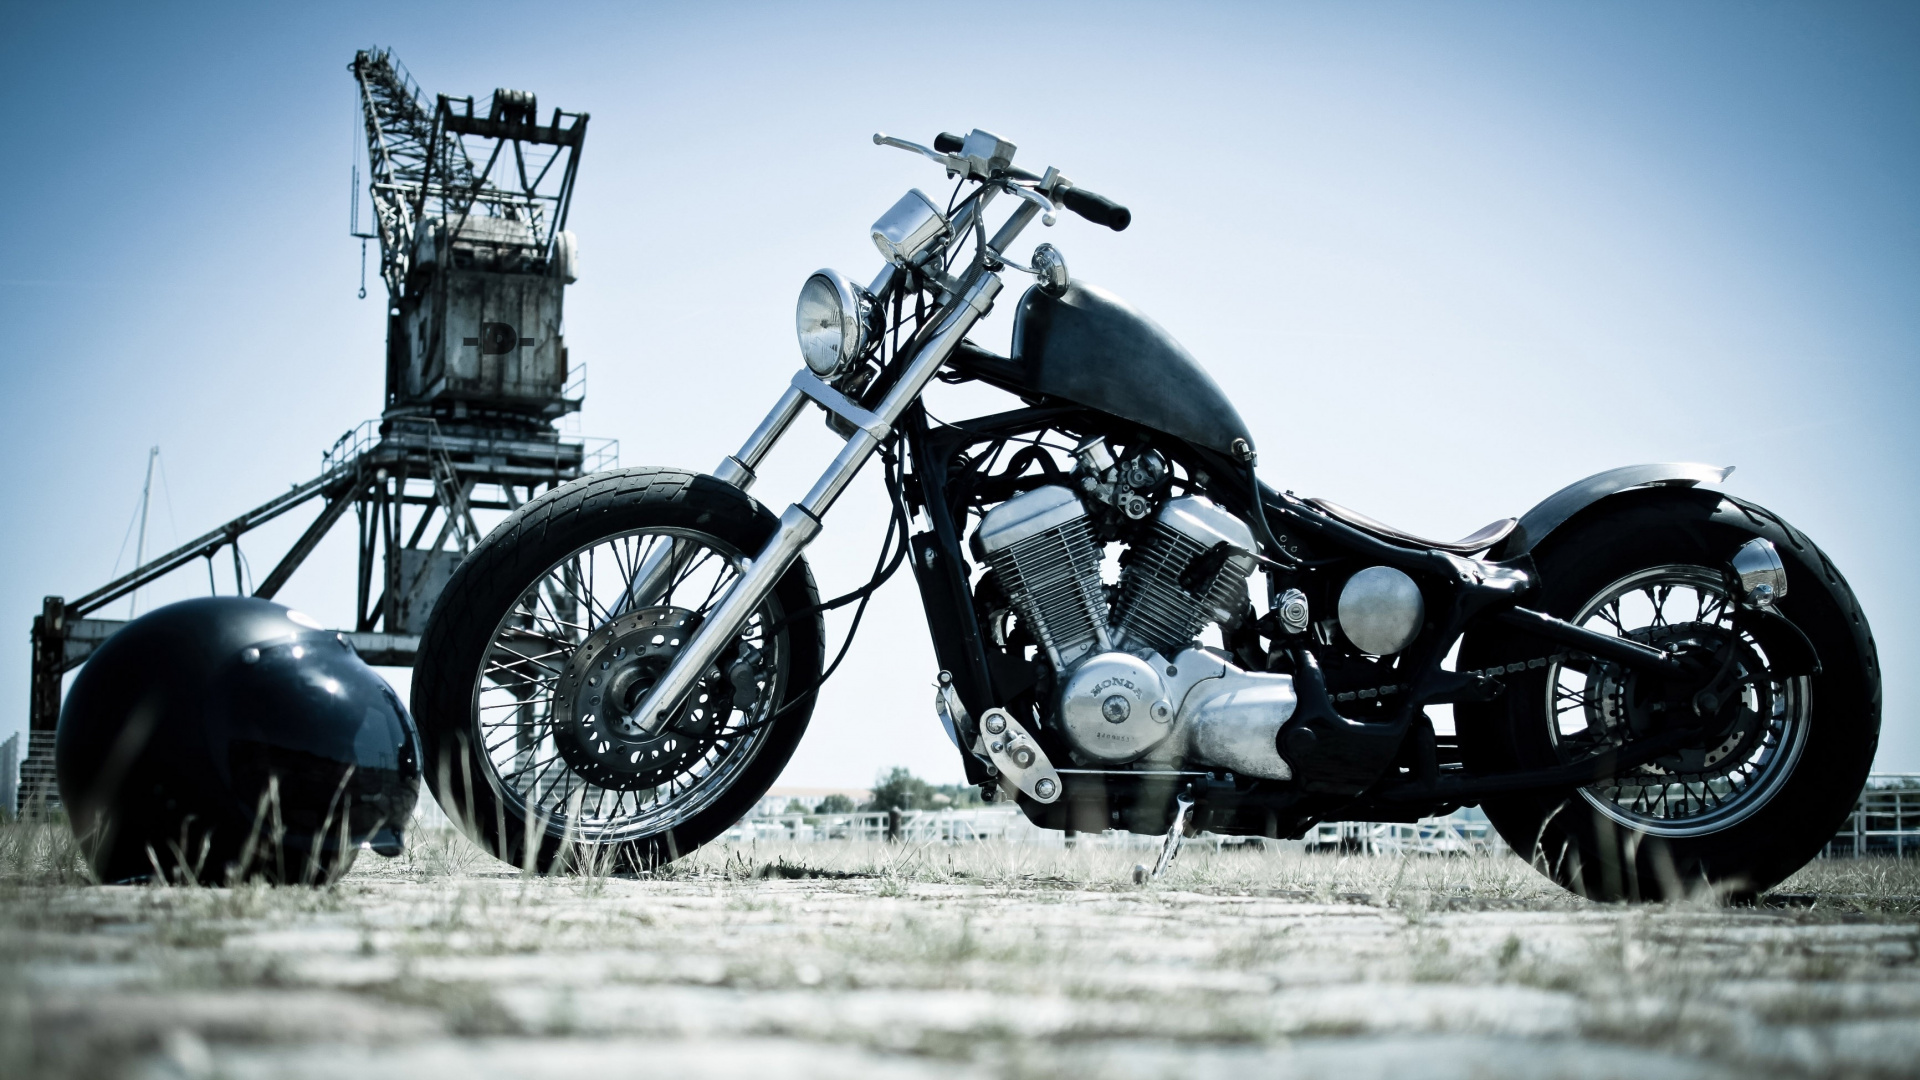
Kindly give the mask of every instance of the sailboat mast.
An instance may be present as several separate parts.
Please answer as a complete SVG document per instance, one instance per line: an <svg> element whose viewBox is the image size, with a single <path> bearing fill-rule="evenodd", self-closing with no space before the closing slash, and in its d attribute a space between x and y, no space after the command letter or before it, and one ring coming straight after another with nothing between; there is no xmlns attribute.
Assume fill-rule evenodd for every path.
<svg viewBox="0 0 1920 1080"><path fill-rule="evenodd" d="M144 564L144 547L150 498L150 492L155 462L159 453L159 446L154 446L150 448L140 506L138 534L136 545L136 557L134 565L136 570ZM137 605L138 593L137 589L129 596L129 620L135 617Z"/></svg>

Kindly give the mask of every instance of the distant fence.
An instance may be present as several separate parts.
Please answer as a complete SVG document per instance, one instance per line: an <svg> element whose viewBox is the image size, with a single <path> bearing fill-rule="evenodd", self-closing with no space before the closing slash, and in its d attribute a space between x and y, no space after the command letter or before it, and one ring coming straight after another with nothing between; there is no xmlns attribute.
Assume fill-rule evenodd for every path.
<svg viewBox="0 0 1920 1080"><path fill-rule="evenodd" d="M1299 841L1265 841L1265 845L1362 854L1495 855L1510 850L1478 808L1465 808L1448 815L1411 823L1327 822L1317 825ZM963 843L986 840L1057 847L1071 842L1087 846L1148 849L1161 843L1160 837L1114 832L1069 836L1034 826L1013 806L995 806L975 809L906 811L900 817L899 840L917 843ZM1821 854L1827 858L1865 856L1920 857L1920 774L1874 774L1852 813ZM837 840L883 841L889 837L889 814L871 811L834 814L781 814L745 817L723 836L728 842L773 841L807 843ZM1204 834L1195 841L1218 847L1250 841Z"/></svg>
<svg viewBox="0 0 1920 1080"><path fill-rule="evenodd" d="M1482 815L1469 809L1444 817L1412 823L1325 823L1297 841L1263 841L1266 845L1310 850L1359 852L1371 854L1494 854L1507 850ZM1089 847L1148 850L1161 844L1162 837L1115 831L1069 835L1035 826L1013 806L959 810L904 811L899 815L898 838L901 842L957 844L989 840L1038 846L1061 847L1070 843ZM889 839L889 813L868 811L851 813L758 815L744 818L722 836L724 841L813 843L840 840L883 841ZM1204 833L1188 843L1222 846L1264 843L1258 838L1222 837Z"/></svg>
<svg viewBox="0 0 1920 1080"><path fill-rule="evenodd" d="M1046 835L1060 836L1032 825L1016 808L1008 806L961 810L902 811L899 816L898 839L909 842L963 843L985 840L1009 840L1025 843L1045 843ZM890 814L884 810L845 813L756 815L744 818L722 836L730 842L773 841L808 843L838 840L884 841L890 838Z"/></svg>
<svg viewBox="0 0 1920 1080"><path fill-rule="evenodd" d="M1893 856L1898 857L1920 857L1920 774L1879 774L1871 776L1852 814L1826 847L1823 857Z"/></svg>
<svg viewBox="0 0 1920 1080"><path fill-rule="evenodd" d="M1443 817L1423 819L1414 823L1326 822L1318 825L1305 837L1309 850L1338 851L1375 854L1488 855L1506 853L1509 849L1484 815L1474 809L1465 809Z"/></svg>

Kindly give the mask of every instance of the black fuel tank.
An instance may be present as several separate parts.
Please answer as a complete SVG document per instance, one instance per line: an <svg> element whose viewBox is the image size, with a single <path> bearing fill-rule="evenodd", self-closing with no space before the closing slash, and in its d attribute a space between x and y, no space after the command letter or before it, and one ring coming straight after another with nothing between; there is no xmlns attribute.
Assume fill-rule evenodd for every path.
<svg viewBox="0 0 1920 1080"><path fill-rule="evenodd" d="M1038 287L1030 288L1019 303L1013 330L1012 359L1024 367L1025 381L1041 393L1092 408L1222 453L1232 453L1234 439L1252 440L1245 423L1219 387L1192 356L1161 327L1115 294L1075 282L1062 297L1052 297Z"/></svg>

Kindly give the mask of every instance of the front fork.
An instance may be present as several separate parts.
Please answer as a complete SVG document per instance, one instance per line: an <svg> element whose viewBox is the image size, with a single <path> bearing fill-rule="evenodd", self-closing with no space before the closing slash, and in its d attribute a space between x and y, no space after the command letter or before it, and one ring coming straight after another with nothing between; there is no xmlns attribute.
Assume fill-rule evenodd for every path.
<svg viewBox="0 0 1920 1080"><path fill-rule="evenodd" d="M850 423L855 428L844 447L801 501L787 507L773 536L749 562L662 675L634 715L638 726L650 736L661 730L689 692L820 529L823 517L970 331L990 309L1003 284L997 274L983 271L966 287L909 362L901 376L874 411L863 409L804 368L738 453L728 456L715 471L716 477L745 490L755 478L755 471L810 399ZM678 571L683 544L662 545L637 572L624 602L629 608L650 604Z"/></svg>

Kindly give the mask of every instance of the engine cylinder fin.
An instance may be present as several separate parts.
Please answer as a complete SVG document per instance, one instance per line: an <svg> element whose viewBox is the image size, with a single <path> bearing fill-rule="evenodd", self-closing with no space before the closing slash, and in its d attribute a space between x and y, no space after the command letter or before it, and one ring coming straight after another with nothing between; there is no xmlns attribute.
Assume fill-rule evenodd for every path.
<svg viewBox="0 0 1920 1080"><path fill-rule="evenodd" d="M1104 601L1099 570L1099 553L1085 518L1080 516L992 553L989 558L1018 610L1056 668L1063 668L1092 650L1108 648Z"/></svg>
<svg viewBox="0 0 1920 1080"><path fill-rule="evenodd" d="M1169 526L1164 517L1154 528L1150 540L1137 549L1122 582L1121 595L1115 609L1114 625L1127 646L1147 646L1169 656L1186 647L1209 621L1232 617L1244 602L1247 568L1243 557L1228 558L1197 596L1181 584L1181 578L1195 562L1210 553L1211 547L1193 536Z"/></svg>

